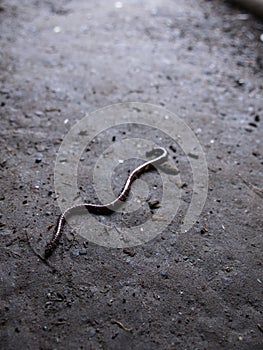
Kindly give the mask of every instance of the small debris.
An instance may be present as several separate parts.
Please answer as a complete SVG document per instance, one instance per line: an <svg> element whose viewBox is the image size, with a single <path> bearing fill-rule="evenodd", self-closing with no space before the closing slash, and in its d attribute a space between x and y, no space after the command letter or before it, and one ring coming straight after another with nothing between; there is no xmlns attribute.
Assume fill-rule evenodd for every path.
<svg viewBox="0 0 263 350"><path fill-rule="evenodd" d="M250 121L249 126L256 128L257 128L257 124L252 122L251 123Z"/></svg>
<svg viewBox="0 0 263 350"><path fill-rule="evenodd" d="M114 301L114 299L110 299L107 303L108 306L112 306L112 305Z"/></svg>
<svg viewBox="0 0 263 350"><path fill-rule="evenodd" d="M148 199L148 204L150 208L151 209L155 209L160 208L160 202L159 200L151 199L149 201Z"/></svg>
<svg viewBox="0 0 263 350"><path fill-rule="evenodd" d="M100 289L100 293L105 294L109 292L110 291L110 287L109 286L105 286L105 288L101 290Z"/></svg>
<svg viewBox="0 0 263 350"><path fill-rule="evenodd" d="M54 32L56 33L60 33L61 31L61 27L57 26L56 25L53 29Z"/></svg>
<svg viewBox="0 0 263 350"><path fill-rule="evenodd" d="M18 258L22 258L22 256L18 253L14 251L9 249L7 252L9 256L13 256L15 258L20 257Z"/></svg>
<svg viewBox="0 0 263 350"><path fill-rule="evenodd" d="M8 236L13 232L9 231L2 231L1 233L0 231L0 236L4 237Z"/></svg>
<svg viewBox="0 0 263 350"><path fill-rule="evenodd" d="M136 251L134 249L130 248L125 248L123 249L123 253L124 253L130 256L130 257L134 257L136 255Z"/></svg>
<svg viewBox="0 0 263 350"><path fill-rule="evenodd" d="M127 328L127 327L123 325L123 323L117 320L113 319L111 319L111 323L113 324L117 324L119 327L128 332L133 332L133 328Z"/></svg>
<svg viewBox="0 0 263 350"><path fill-rule="evenodd" d="M175 145L170 145L169 147L175 154L177 150Z"/></svg>
<svg viewBox="0 0 263 350"><path fill-rule="evenodd" d="M207 291L207 285L206 284L202 284L201 286L201 290L205 291L206 289Z"/></svg>
<svg viewBox="0 0 263 350"><path fill-rule="evenodd" d="M36 112L35 110L35 115L38 116L42 116L45 114L41 111L37 110Z"/></svg>
<svg viewBox="0 0 263 350"><path fill-rule="evenodd" d="M152 221L165 221L166 219L164 216L160 215L153 214L152 217Z"/></svg>
<svg viewBox="0 0 263 350"><path fill-rule="evenodd" d="M51 301L53 301L62 302L64 299L63 295L61 293L57 292L48 292L47 294L47 298Z"/></svg>
<svg viewBox="0 0 263 350"><path fill-rule="evenodd" d="M88 333L88 337L91 338L95 336L96 334L96 329L93 327L88 327L87 329Z"/></svg>
<svg viewBox="0 0 263 350"><path fill-rule="evenodd" d="M88 131L86 130L82 130L77 134L81 136L86 136L88 133ZM86 151L87 151L87 150L86 149Z"/></svg>
<svg viewBox="0 0 263 350"><path fill-rule="evenodd" d="M240 174L239 175L239 176L246 185L255 193L260 197L263 198L263 188L258 188L260 187L255 186L252 184L247 180Z"/></svg>
<svg viewBox="0 0 263 350"><path fill-rule="evenodd" d="M87 249L83 247L79 249L79 255L86 255L87 253Z"/></svg>
<svg viewBox="0 0 263 350"><path fill-rule="evenodd" d="M197 159L199 158L199 155L195 154L190 152L189 154L188 152L188 155L190 158Z"/></svg>
<svg viewBox="0 0 263 350"><path fill-rule="evenodd" d="M253 151L252 154L253 156L258 157L260 156L260 153L257 151Z"/></svg>
<svg viewBox="0 0 263 350"><path fill-rule="evenodd" d="M161 276L165 279L168 279L169 278L168 274L166 270L161 270L160 272Z"/></svg>
<svg viewBox="0 0 263 350"><path fill-rule="evenodd" d="M73 257L77 257L81 254L80 253L79 249L73 249L71 253Z"/></svg>
<svg viewBox="0 0 263 350"><path fill-rule="evenodd" d="M57 107L48 107L50 108L46 108L45 111L46 112L61 112L61 109Z"/></svg>
<svg viewBox="0 0 263 350"><path fill-rule="evenodd" d="M0 167L5 167L5 166L7 162L7 160L5 159L1 161L0 162Z"/></svg>
<svg viewBox="0 0 263 350"><path fill-rule="evenodd" d="M250 128L246 127L245 130L245 131L250 132L254 131Z"/></svg>
<svg viewBox="0 0 263 350"><path fill-rule="evenodd" d="M208 233L208 229L207 226L203 226L201 230L200 231L200 232L202 235L206 233L207 231Z"/></svg>
<svg viewBox="0 0 263 350"><path fill-rule="evenodd" d="M259 324L257 324L258 329L263 333L263 327Z"/></svg>
<svg viewBox="0 0 263 350"><path fill-rule="evenodd" d="M66 324L66 321L55 321L50 323L53 325L62 325Z"/></svg>
<svg viewBox="0 0 263 350"><path fill-rule="evenodd" d="M153 295L154 299L159 300L161 299L160 295L156 294L158 293L153 292Z"/></svg>
<svg viewBox="0 0 263 350"><path fill-rule="evenodd" d="M117 1L117 3L116 1L114 5L116 9L119 9L123 7L123 3L119 1Z"/></svg>
<svg viewBox="0 0 263 350"><path fill-rule="evenodd" d="M243 86L245 84L245 80L241 78L241 79L236 80L236 84L239 86Z"/></svg>

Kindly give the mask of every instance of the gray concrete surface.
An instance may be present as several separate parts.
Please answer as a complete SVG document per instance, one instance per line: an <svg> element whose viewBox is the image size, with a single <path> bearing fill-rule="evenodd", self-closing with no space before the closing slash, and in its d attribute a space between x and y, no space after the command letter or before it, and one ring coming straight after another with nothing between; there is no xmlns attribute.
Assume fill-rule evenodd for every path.
<svg viewBox="0 0 263 350"><path fill-rule="evenodd" d="M263 273L262 216L263 116L263 43L260 39L263 29L263 22L221 0L130 0L120 2L101 0L55 0L0 0L0 124L0 350L65 350L112 350L261 350L263 345L262 299ZM188 232L181 233L179 229L193 192L192 170L186 154L170 138L155 131L128 125L111 128L100 134L83 152L78 171L79 196L84 200L97 201L92 176L99 156L112 145L132 137L149 137L169 150L169 159L180 169L182 197L178 213L168 227L152 241L131 249L111 249L97 245L80 237L67 225L58 247L47 263L40 258L60 212L54 189L54 165L61 142L72 126L88 113L114 103L133 101L151 103L175 113L193 130L204 150L208 162L209 184L207 201L199 219ZM127 174L136 164L136 158L119 164L112 174L111 181L114 193L119 192ZM155 170L141 176L151 197L156 194L162 206L160 177ZM146 219L147 196L142 195L142 209L126 219L135 224ZM92 130L84 130L80 136L90 135ZM101 229L100 234L107 235L107 229ZM176 132L176 123L170 127Z"/></svg>

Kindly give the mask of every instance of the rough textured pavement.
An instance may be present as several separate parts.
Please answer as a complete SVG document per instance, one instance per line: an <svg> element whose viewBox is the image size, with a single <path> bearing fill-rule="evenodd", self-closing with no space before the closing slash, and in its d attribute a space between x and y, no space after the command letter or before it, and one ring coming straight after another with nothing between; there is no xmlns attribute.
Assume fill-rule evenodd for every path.
<svg viewBox="0 0 263 350"><path fill-rule="evenodd" d="M263 48L263 24L252 16L221 1L188 0L110 1L10 1L0 1L0 24L1 46L0 54L1 168L0 188L1 292L1 349L263 349L262 293L263 282L262 265L262 198ZM59 145L70 127L87 113L110 104L126 101L147 102L162 106L178 115L194 130L206 154L209 172L209 192L205 207L199 220L187 234L178 234L176 220L160 235L149 243L128 250L103 248L77 237L73 240L68 227L59 247L50 259L57 272L41 261L28 244L40 255L52 232L47 228L54 223L59 213L53 186L54 165ZM96 142L82 160L87 170L95 161L102 143ZM112 141L122 137L122 129L104 139ZM184 156L178 155L178 167L184 168ZM87 189L89 177L85 176L81 180Z"/></svg>

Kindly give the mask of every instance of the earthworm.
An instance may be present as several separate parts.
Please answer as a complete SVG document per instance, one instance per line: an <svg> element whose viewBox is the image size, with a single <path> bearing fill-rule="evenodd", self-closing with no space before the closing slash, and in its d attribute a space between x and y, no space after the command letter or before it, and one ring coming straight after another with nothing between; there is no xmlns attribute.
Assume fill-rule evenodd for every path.
<svg viewBox="0 0 263 350"><path fill-rule="evenodd" d="M134 181L141 173L145 171L151 166L155 164L164 162L168 156L166 149L161 147L146 153L147 157L157 154L157 157L144 163L132 171L127 180L124 187L119 195L116 199L109 203L105 204L97 204L83 203L68 207L65 211L61 213L57 220L53 234L51 240L46 244L45 251L45 258L48 258L53 252L56 248L59 243L60 239L62 235L63 227L66 221L66 215L70 213L73 209L86 208L90 212L97 214L107 214L114 211L118 207L120 206L121 202L124 202L128 196L131 186ZM161 151L162 153L158 155Z"/></svg>

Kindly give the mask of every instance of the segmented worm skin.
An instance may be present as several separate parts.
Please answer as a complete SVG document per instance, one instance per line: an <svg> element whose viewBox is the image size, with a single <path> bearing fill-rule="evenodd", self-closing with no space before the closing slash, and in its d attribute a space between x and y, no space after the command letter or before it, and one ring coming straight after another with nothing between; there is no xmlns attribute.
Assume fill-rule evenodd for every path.
<svg viewBox="0 0 263 350"><path fill-rule="evenodd" d="M66 216L72 211L76 209L85 208L92 213L102 215L111 213L119 207L127 198L132 184L135 180L140 174L148 169L152 165L164 162L166 159L168 154L165 148L160 147L151 151L146 154L149 156L156 154L156 152L163 151L160 155L155 158L144 163L140 166L133 170L133 171L129 176L127 180L123 189L118 197L113 201L107 204L93 204L83 203L72 206L66 209L59 217L56 224L52 238L49 243L46 244L45 251L45 258L48 258L56 248L59 243L63 231L63 227L66 221Z"/></svg>

